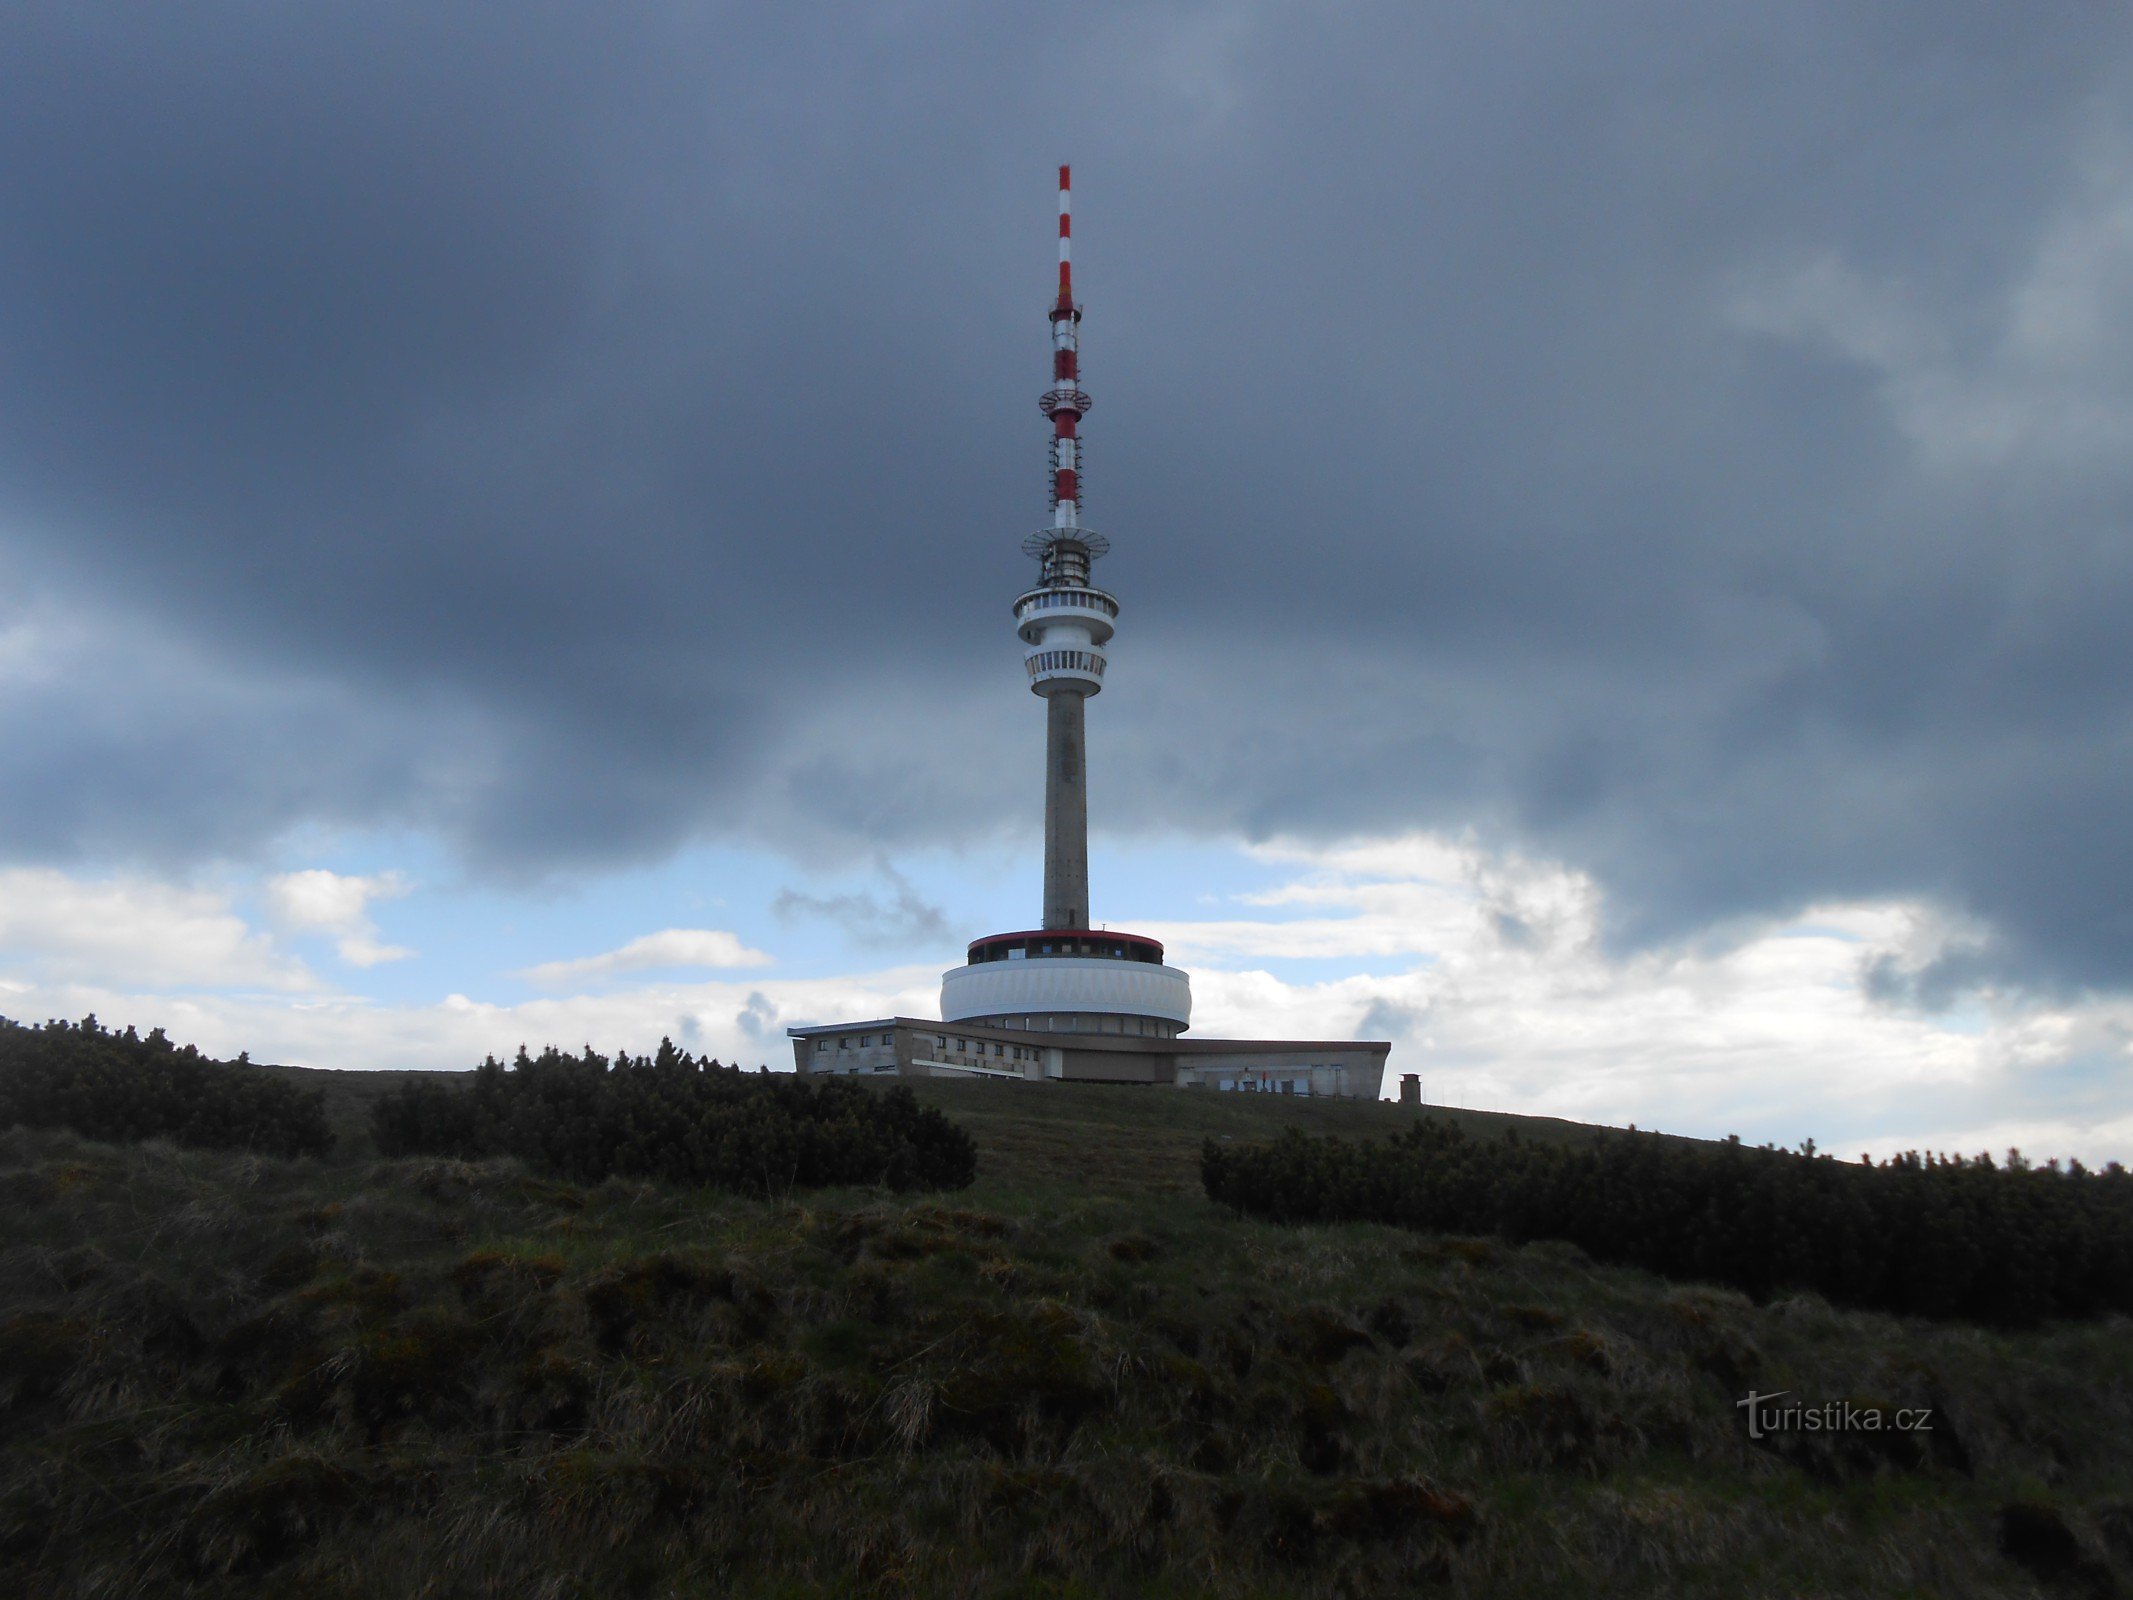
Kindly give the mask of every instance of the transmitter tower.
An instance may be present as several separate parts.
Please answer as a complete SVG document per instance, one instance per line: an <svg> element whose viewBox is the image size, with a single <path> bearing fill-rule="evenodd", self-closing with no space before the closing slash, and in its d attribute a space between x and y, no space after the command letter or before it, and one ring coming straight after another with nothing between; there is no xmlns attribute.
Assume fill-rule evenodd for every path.
<svg viewBox="0 0 2133 1600"><path fill-rule="evenodd" d="M1093 404L1081 384L1079 343L1083 311L1072 286L1071 168L1059 167L1057 290L1046 314L1051 344L1051 383L1038 400L1050 428L1048 484L1051 523L1023 539L1022 551L1037 563L1036 582L1015 599L1013 613L1030 688L1045 704L1045 853L1041 926L1029 932L989 936L970 945L970 963L943 976L943 1019L1016 1018L1018 1026L1064 1031L1107 1031L1175 1037L1189 1023L1189 981L1183 971L1164 965L1162 946L1151 938L1093 929L1089 895L1086 733L1087 702L1101 691L1120 605L1092 580L1092 565L1110 550L1108 540L1082 523L1085 489L1080 425Z"/></svg>
<svg viewBox="0 0 2133 1600"><path fill-rule="evenodd" d="M894 1075L973 1080L1132 1085L1347 1097L1379 1093L1390 1046L1385 1041L1187 1039L1192 999L1187 973L1166 964L1163 945L1153 938L1094 926L1090 905L1085 729L1088 702L1102 690L1119 605L1091 576L1110 545L1082 523L1086 489L1080 431L1092 404L1081 384L1079 339L1084 312L1072 289L1070 169L1059 167L1058 288L1046 312L1051 350L1051 382L1038 401L1049 426L1049 524L1022 540L1022 551L1036 563L1035 580L1011 607L1029 686L1045 705L1045 845L1042 917L1038 927L972 940L965 963L942 974L939 1021L902 1016L789 1027L796 1069L803 1074Z"/></svg>
<svg viewBox="0 0 2133 1600"><path fill-rule="evenodd" d="M1058 290L1048 314L1052 348L1052 384L1038 402L1051 427L1049 489L1053 523L1024 539L1023 551L1039 563L1038 584L1018 597L1013 607L1031 689L1046 703L1045 861L1042 927L1048 930L1080 929L1089 923L1085 734L1086 703L1101 690L1118 607L1116 599L1092 583L1091 564L1108 551L1108 540L1081 524L1082 489L1080 423L1092 404L1079 382L1079 325L1083 314L1072 289L1070 167L1059 168Z"/></svg>

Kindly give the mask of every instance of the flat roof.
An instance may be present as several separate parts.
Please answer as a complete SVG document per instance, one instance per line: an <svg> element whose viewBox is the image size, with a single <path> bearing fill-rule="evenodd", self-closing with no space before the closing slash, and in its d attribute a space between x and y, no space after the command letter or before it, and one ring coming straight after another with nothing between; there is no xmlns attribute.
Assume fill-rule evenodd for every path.
<svg viewBox="0 0 2133 1600"><path fill-rule="evenodd" d="M1040 929L1012 931L991 934L969 941L966 949L974 951L982 946L1009 941L1038 940L1110 940L1151 947L1160 952L1164 949L1161 941L1149 936L1118 930L1096 929Z"/></svg>
<svg viewBox="0 0 2133 1600"><path fill-rule="evenodd" d="M1120 939L1149 944L1161 944L1156 938L1123 930L1074 928L1070 929L1047 929L1013 930L985 935L969 941L970 946L1005 939L1042 938L1091 938Z"/></svg>

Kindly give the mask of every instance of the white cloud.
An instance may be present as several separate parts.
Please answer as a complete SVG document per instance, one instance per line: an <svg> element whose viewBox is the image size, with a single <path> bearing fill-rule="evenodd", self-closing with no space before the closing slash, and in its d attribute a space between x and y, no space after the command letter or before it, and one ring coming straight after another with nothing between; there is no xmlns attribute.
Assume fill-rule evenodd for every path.
<svg viewBox="0 0 2133 1600"><path fill-rule="evenodd" d="M749 947L730 931L705 929L669 929L636 938L620 948L594 956L546 963L524 970L522 976L545 987L651 969L693 967L720 969L759 967L771 964L772 956Z"/></svg>
<svg viewBox="0 0 2133 1600"><path fill-rule="evenodd" d="M345 1070L471 1068L489 1053L508 1058L521 1044L649 1053L664 1035L690 1050L732 1064L789 1068L792 1058L784 1024L935 1013L939 970L913 967L818 979L635 985L599 994L576 994L499 1005L456 993L430 1005L383 1005L340 993L287 1001L235 994L148 995L96 984L16 985L5 1008L17 1014L73 1016L92 1011L109 1022L164 1027L172 1038L227 1057L248 1050L254 1060Z"/></svg>
<svg viewBox="0 0 2133 1600"><path fill-rule="evenodd" d="M1172 926L1181 959L1222 962L1194 969L1195 1033L1215 1036L1394 1039L1392 1072L1418 1072L1430 1101L1789 1144L1807 1136L1844 1151L2023 1147L2032 1154L2120 1160L2133 1153L2133 1115L2123 1111L2133 1079L2133 1005L2096 1001L2059 1006L2017 994L1990 994L1961 1012L1942 1015L1874 1002L1862 979L1876 957L1910 968L1964 934L1964 925L1923 906L1893 903L1830 904L1746 931L1732 944L1609 957L1600 938L1601 894L1584 875L1442 839L1416 838L1326 849L1277 843L1253 853L1298 868L1296 879L1247 903L1335 913L1297 922L1213 921ZM1240 964L1247 955L1273 966L1296 955L1362 955L1412 949L1425 958L1393 971L1302 983Z"/></svg>
<svg viewBox="0 0 2133 1600"><path fill-rule="evenodd" d="M222 893L127 878L79 880L53 869L0 870L0 951L35 979L92 982L140 988L203 987L297 991L315 988L316 980L302 962L277 950L270 939L252 930Z"/></svg>
<svg viewBox="0 0 2133 1600"><path fill-rule="evenodd" d="M1151 926L1193 974L1197 1036L1393 1039L1392 1071L1419 1073L1429 1101L1792 1145L1809 1136L1836 1152L2006 1148L2096 1162L2133 1156L2133 1001L2056 1002L1988 989L1946 1014L1875 999L1907 988L1866 982L1869 973L1918 971L1973 931L1929 906L1898 902L1829 904L1737 933L1735 940L1615 957L1599 937L1605 905L1594 881L1559 865L1493 853L1470 840L1419 836L1323 848L1279 841L1250 851L1282 872L1276 887L1230 903L1239 916ZM522 1044L650 1051L662 1035L731 1063L784 1065L786 1023L936 1014L938 970L923 965L806 979L647 980L657 968L763 968L771 959L728 930L664 929L597 956L537 966L527 975L564 992L506 1005L461 992L434 1004L386 1004L323 990L212 893L125 882L77 884L55 872L0 873L0 950L25 953L0 969L3 1008L15 1016L100 1014L229 1053L321 1066L462 1068ZM346 929L382 891L330 875L290 874L268 893L289 925ZM1322 980L1294 963L1331 957L1349 964Z"/></svg>
<svg viewBox="0 0 2133 1600"><path fill-rule="evenodd" d="M397 872L368 876L338 874L321 868L280 874L267 880L264 889L271 912L282 926L293 931L325 933L336 936L336 951L345 963L364 968L411 957L417 953L409 947L382 944L367 909L373 901L401 897L412 887Z"/></svg>
<svg viewBox="0 0 2133 1600"><path fill-rule="evenodd" d="M1136 928L1162 940L1176 960L1232 966L1240 959L1305 960L1434 954L1474 941L1504 909L1513 881L1533 876L1523 864L1505 857L1484 873L1481 856L1457 842L1428 836L1314 848L1278 841L1252 847L1246 852L1260 860L1296 869L1302 875L1272 890L1239 898L1242 904L1273 909L1302 908L1336 914L1276 920L1233 918L1136 924ZM1529 899L1538 887L1538 879L1524 888ZM1559 889L1567 880L1550 880Z"/></svg>

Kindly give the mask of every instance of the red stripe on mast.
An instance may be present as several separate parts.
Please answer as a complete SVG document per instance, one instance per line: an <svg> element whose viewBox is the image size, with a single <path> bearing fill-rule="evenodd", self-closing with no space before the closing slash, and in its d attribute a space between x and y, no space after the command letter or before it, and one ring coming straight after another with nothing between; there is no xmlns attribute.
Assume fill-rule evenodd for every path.
<svg viewBox="0 0 2133 1600"><path fill-rule="evenodd" d="M1070 232L1070 166L1062 164L1059 170L1059 192L1060 198L1059 231L1060 247L1058 308L1063 311L1072 309Z"/></svg>
<svg viewBox="0 0 2133 1600"><path fill-rule="evenodd" d="M1078 389L1078 313L1071 291L1071 168L1063 163L1059 169L1059 290L1051 316L1053 345L1053 389L1041 398L1043 407L1054 428L1051 487L1053 504L1060 516L1059 527L1073 533L1078 525L1080 454L1077 439L1078 417L1089 401Z"/></svg>

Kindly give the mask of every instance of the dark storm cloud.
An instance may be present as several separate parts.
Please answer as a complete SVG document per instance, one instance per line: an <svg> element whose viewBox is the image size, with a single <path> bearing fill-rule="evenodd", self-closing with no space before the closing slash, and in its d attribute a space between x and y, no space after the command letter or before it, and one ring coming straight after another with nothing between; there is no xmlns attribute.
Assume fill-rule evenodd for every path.
<svg viewBox="0 0 2133 1600"><path fill-rule="evenodd" d="M1340 7L1079 6L1066 30L1017 7L853 8L487 7L20 7L3 24L12 91L0 105L0 517L12 627L0 833L18 856L228 854L307 818L439 828L487 870L530 874L658 853L707 832L852 854L1030 824L1037 731L1004 624L1020 532L1039 517L1050 162L1079 163L1093 521L1113 535L1124 632L1091 731L1098 823L1300 832L1464 824L1595 870L1629 942L1853 894L1924 895L1985 920L1983 973L2122 988L2133 974L2133 680L2129 666L2133 261L2110 220L2133 204L2133 37L2121 12L2089 5ZM57 614L113 643L45 647L35 618Z"/></svg>

